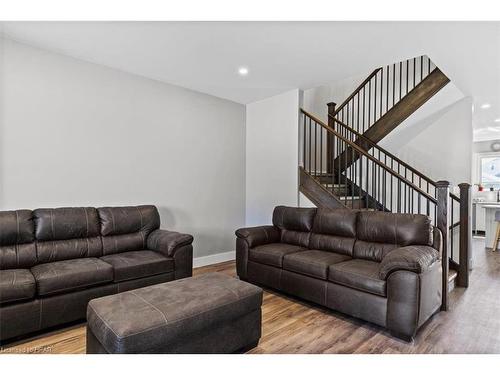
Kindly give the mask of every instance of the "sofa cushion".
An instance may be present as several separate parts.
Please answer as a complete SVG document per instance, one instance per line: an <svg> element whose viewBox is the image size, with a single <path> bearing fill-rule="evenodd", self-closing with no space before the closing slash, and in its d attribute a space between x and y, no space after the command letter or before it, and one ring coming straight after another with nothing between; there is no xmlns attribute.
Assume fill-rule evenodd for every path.
<svg viewBox="0 0 500 375"><path fill-rule="evenodd" d="M163 273L172 272L174 268L174 263L173 258L168 258L157 252L148 250L140 250L120 253L105 256L99 259L113 266L114 274L114 281L116 282L151 276Z"/></svg>
<svg viewBox="0 0 500 375"><path fill-rule="evenodd" d="M317 209L315 208L303 208L280 206L276 206L273 212L273 224L280 229L284 229L294 231L308 232L311 231L315 214Z"/></svg>
<svg viewBox="0 0 500 375"><path fill-rule="evenodd" d="M407 214L398 214L386 212L370 211L361 211L358 213L357 228L357 240L354 247L354 257L357 258L371 260L380 262L387 253L395 248L412 245L417 245L432 246L433 240L433 229L429 218L425 215Z"/></svg>
<svg viewBox="0 0 500 375"><path fill-rule="evenodd" d="M281 242L303 247L307 247L309 243L310 232L312 228L314 217L316 212L316 208L299 208L293 207L277 206L273 212L273 225L279 228L281 233Z"/></svg>
<svg viewBox="0 0 500 375"><path fill-rule="evenodd" d="M29 269L10 269L8 270L0 270L0 304L32 299L35 294L35 280Z"/></svg>
<svg viewBox="0 0 500 375"><path fill-rule="evenodd" d="M386 281L379 278L380 263L361 259L355 259L335 264L330 266L328 278L329 280L342 285L363 291L383 296L386 296Z"/></svg>
<svg viewBox="0 0 500 375"><path fill-rule="evenodd" d="M47 208L37 209L33 211L36 228L37 250L38 263L44 263L53 262L71 259L89 257L98 257L102 255L102 245L100 237L100 232L99 221L96 209L91 207L66 207L62 208Z"/></svg>
<svg viewBox="0 0 500 375"><path fill-rule="evenodd" d="M98 237L100 234L99 221L96 209L91 207L64 207L62 208L48 208L36 209L33 213L36 226L36 237L38 241L47 241L64 240L80 238Z"/></svg>
<svg viewBox="0 0 500 375"><path fill-rule="evenodd" d="M83 238L68 240L37 242L37 255L39 263L46 263L78 258L93 257L98 257L102 255L102 243L100 237L95 237L93 238Z"/></svg>
<svg viewBox="0 0 500 375"><path fill-rule="evenodd" d="M298 246L306 248L308 247L310 238L310 232L288 231L290 230L283 229L285 230L281 230L280 242L287 244L289 244Z"/></svg>
<svg viewBox="0 0 500 375"><path fill-rule="evenodd" d="M59 293L106 283L113 281L113 269L111 265L97 258L81 258L36 265L31 270L36 281L37 287L37 293L41 296Z"/></svg>
<svg viewBox="0 0 500 375"><path fill-rule="evenodd" d="M345 209L332 209L318 208L314 221L309 243L309 248L314 249L325 250L347 255L352 257L356 234L356 230L357 212Z"/></svg>
<svg viewBox="0 0 500 375"><path fill-rule="evenodd" d="M34 241L34 224L32 216L32 211L26 210L19 210L15 211L0 211L0 269L10 269L29 268L37 263L36 252Z"/></svg>
<svg viewBox="0 0 500 375"><path fill-rule="evenodd" d="M286 255L285 256L283 262L283 269L284 269L302 274L313 277L326 280L328 275L328 269L330 265L352 259L348 256L328 251L314 250L307 250Z"/></svg>
<svg viewBox="0 0 500 375"><path fill-rule="evenodd" d="M312 231L313 233L345 237L356 238L356 225L358 212L348 209L334 209L318 208L314 220Z"/></svg>
<svg viewBox="0 0 500 375"><path fill-rule="evenodd" d="M264 264L282 268L283 264L283 259L285 255L298 252L308 250L301 247L288 244L280 243L273 243L255 247L249 250L249 260L259 263Z"/></svg>
<svg viewBox="0 0 500 375"><path fill-rule="evenodd" d="M101 223L101 231L103 247L103 254L106 255L129 251L141 250L147 248L147 236L154 230L158 229L160 225L160 219L159 214L155 206L149 205L125 207L106 207L98 208L98 212Z"/></svg>

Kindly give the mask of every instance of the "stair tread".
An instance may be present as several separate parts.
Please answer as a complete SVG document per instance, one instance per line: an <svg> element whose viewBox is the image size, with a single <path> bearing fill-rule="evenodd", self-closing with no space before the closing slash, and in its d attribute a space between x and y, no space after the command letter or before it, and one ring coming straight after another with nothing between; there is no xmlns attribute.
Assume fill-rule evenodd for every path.
<svg viewBox="0 0 500 375"><path fill-rule="evenodd" d="M448 282L452 282L458 275L457 271L452 269L449 269L448 276Z"/></svg>

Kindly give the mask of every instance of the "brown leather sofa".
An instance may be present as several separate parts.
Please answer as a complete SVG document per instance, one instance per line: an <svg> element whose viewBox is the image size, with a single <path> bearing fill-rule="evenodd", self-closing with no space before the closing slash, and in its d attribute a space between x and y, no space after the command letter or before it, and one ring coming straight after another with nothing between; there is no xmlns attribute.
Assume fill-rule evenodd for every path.
<svg viewBox="0 0 500 375"><path fill-rule="evenodd" d="M87 305L91 299L136 288L192 276L192 236L160 229L160 216L155 206L145 205L135 207L65 208L7 211L0 212L0 341L85 318Z"/></svg>
<svg viewBox="0 0 500 375"><path fill-rule="evenodd" d="M410 341L419 329L441 306L441 233L437 228L433 228L428 217L423 215L397 214L383 212L336 209L297 208L277 206L273 214L273 225L239 229L236 233L236 259L238 276L243 280L267 286L387 328L394 335Z"/></svg>

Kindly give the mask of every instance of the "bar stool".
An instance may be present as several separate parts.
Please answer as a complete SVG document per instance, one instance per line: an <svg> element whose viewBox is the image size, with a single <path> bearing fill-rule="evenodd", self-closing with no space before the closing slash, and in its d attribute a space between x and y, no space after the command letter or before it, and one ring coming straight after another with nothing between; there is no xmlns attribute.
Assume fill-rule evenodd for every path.
<svg viewBox="0 0 500 375"><path fill-rule="evenodd" d="M495 238L493 243L492 246L492 251L496 251L497 250L498 242L500 238L500 212L498 209L495 213L495 222L497 222Z"/></svg>

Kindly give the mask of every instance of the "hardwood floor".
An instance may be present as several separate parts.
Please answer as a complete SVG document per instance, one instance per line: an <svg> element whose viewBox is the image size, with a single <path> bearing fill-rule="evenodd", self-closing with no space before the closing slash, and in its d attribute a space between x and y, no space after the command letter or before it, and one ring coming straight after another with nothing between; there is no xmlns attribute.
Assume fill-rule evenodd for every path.
<svg viewBox="0 0 500 375"><path fill-rule="evenodd" d="M471 286L467 289L457 288L450 294L450 310L436 315L422 328L412 344L393 338L382 328L269 290L265 291L263 307L263 335L258 347L249 353L500 353L500 252L492 252L484 249L484 240L474 239L474 258L475 266L471 276ZM80 324L6 347L0 350L6 353L85 353L85 326ZM195 274L210 272L220 272L235 276L235 266L233 261L219 264L196 269Z"/></svg>

